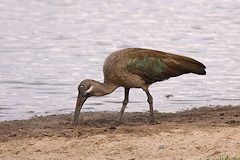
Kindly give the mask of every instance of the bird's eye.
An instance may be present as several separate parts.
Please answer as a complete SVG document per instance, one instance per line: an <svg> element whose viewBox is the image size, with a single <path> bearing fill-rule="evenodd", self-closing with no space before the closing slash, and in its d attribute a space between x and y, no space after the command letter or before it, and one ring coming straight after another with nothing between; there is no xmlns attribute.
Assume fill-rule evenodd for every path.
<svg viewBox="0 0 240 160"><path fill-rule="evenodd" d="M81 91L84 87L82 86L80 86Z"/></svg>

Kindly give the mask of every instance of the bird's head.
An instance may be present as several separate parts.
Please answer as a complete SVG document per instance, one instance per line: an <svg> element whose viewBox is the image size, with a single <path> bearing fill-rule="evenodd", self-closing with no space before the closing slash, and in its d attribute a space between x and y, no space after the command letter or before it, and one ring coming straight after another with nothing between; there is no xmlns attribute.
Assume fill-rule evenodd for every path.
<svg viewBox="0 0 240 160"><path fill-rule="evenodd" d="M78 123L78 119L80 112L81 109L84 103L87 99L88 97L95 96L95 90L97 82L93 80L87 79L85 80L84 80L79 84L78 89L78 96L77 100L76 107L74 115L74 124L77 124Z"/></svg>
<svg viewBox="0 0 240 160"><path fill-rule="evenodd" d="M114 90L119 86L112 83L101 83L97 81L89 79L86 79L81 82L78 87L78 95L75 112L74 115L74 124L76 125L78 122L78 118L82 107L84 103L87 99L88 98L92 96L102 96L110 93L114 91Z"/></svg>
<svg viewBox="0 0 240 160"><path fill-rule="evenodd" d="M78 94L83 97L87 97L94 96L94 89L96 88L95 86L97 85L95 85L97 82L93 80L89 79L85 79L87 80L84 80L79 84L78 89Z"/></svg>

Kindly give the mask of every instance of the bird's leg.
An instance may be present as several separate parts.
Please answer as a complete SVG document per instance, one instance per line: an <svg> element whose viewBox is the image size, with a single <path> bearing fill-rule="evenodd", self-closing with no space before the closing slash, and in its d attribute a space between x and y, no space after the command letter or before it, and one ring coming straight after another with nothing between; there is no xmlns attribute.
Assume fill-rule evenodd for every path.
<svg viewBox="0 0 240 160"><path fill-rule="evenodd" d="M150 122L148 123L152 124L155 124L156 123L154 119L153 108L153 99L149 91L148 90L147 88L145 91L147 95L148 99L147 101L148 101L150 109Z"/></svg>
<svg viewBox="0 0 240 160"><path fill-rule="evenodd" d="M125 88L125 95L124 99L122 103L123 103L120 113L119 117L119 121L121 124L123 114L129 100L129 91L130 89L129 88Z"/></svg>

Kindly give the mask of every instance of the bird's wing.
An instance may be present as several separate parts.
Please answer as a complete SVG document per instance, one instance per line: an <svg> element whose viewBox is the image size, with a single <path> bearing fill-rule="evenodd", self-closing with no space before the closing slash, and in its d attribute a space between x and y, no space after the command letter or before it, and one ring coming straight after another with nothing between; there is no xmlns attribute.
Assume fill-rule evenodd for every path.
<svg viewBox="0 0 240 160"><path fill-rule="evenodd" d="M131 54L128 54L126 58L127 60L125 64L124 65L124 69L133 74L136 74L143 78L146 82L151 83L158 81L161 81L167 79L171 77L175 77L186 73L207 74L206 73L204 69L206 67L201 63L191 58L190 58L183 56L168 53L157 51L145 49L134 49L136 50L132 50Z"/></svg>

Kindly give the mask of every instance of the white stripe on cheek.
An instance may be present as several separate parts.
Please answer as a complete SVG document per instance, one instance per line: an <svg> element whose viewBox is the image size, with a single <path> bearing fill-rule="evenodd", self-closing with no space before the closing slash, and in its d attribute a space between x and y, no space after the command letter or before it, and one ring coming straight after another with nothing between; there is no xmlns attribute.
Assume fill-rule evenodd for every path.
<svg viewBox="0 0 240 160"><path fill-rule="evenodd" d="M93 87L92 85L85 93L90 93L92 91Z"/></svg>

